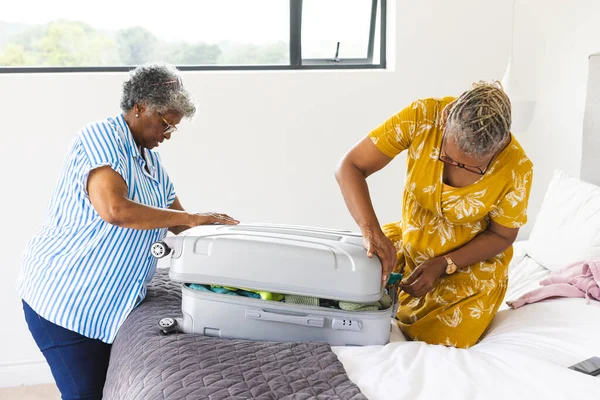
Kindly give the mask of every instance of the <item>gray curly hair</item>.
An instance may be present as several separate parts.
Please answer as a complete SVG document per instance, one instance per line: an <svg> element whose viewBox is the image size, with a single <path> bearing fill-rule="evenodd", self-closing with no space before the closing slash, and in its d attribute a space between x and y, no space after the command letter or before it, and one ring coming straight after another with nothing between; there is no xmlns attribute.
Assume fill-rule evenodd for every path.
<svg viewBox="0 0 600 400"><path fill-rule="evenodd" d="M468 90L447 106L448 110L447 119L448 133L460 151L470 156L481 157L494 153L502 148L510 134L511 120L511 103L509 98L499 82L485 82L481 81L473 84L472 88Z"/></svg>
<svg viewBox="0 0 600 400"><path fill-rule="evenodd" d="M149 64L136 67L130 72L130 76L123 84L123 89L120 106L124 113L131 110L135 104L142 104L150 111L164 113L170 111L176 112L187 118L192 118L196 112L196 107L189 92L183 87L179 72L175 67L164 64Z"/></svg>

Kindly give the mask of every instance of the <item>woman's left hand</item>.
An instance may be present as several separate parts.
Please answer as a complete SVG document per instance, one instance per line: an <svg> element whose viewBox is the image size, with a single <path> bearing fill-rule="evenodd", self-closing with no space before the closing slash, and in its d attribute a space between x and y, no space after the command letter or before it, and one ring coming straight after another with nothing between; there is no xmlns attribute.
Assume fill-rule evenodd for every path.
<svg viewBox="0 0 600 400"><path fill-rule="evenodd" d="M421 297L432 291L438 279L445 274L446 262L443 257L438 257L425 262L416 267L408 277L399 284L400 288L405 292L414 297Z"/></svg>

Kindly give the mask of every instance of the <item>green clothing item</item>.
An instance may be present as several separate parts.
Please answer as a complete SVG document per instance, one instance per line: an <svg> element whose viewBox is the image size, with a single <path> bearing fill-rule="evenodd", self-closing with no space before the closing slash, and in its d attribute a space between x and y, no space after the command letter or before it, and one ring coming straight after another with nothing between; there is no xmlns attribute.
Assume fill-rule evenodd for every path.
<svg viewBox="0 0 600 400"><path fill-rule="evenodd" d="M376 311L386 309L392 306L392 301L390 296L386 292L378 302L358 303L340 301L339 304L340 309L347 311L363 312L366 311Z"/></svg>
<svg viewBox="0 0 600 400"><path fill-rule="evenodd" d="M258 294L262 300L278 301L282 301L286 297L282 294L255 290L243 288L239 288L227 287L223 286L211 285L211 288L223 288L230 291L235 292L239 290L243 290L244 291Z"/></svg>

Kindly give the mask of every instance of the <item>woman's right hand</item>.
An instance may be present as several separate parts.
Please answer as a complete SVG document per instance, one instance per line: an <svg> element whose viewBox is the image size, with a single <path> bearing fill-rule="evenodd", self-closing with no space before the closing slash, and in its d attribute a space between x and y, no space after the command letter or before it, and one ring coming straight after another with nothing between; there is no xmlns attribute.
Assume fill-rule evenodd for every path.
<svg viewBox="0 0 600 400"><path fill-rule="evenodd" d="M195 213L189 214L190 218L189 221L188 226L193 227L201 225L217 224L230 225L236 225L240 222L227 215L223 214L210 212L208 213Z"/></svg>
<svg viewBox="0 0 600 400"><path fill-rule="evenodd" d="M397 262L397 250L392 242L383 232L380 228L375 229L366 228L363 231L363 245L367 251L367 256L372 257L375 253L380 260L382 267L382 283L384 287L386 285L390 275L396 266Z"/></svg>

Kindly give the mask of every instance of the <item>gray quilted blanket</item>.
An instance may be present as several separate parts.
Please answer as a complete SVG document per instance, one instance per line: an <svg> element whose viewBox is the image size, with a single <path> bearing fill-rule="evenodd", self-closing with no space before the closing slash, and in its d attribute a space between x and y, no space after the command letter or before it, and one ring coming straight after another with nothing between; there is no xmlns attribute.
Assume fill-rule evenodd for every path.
<svg viewBox="0 0 600 400"><path fill-rule="evenodd" d="M181 317L181 296L179 286L168 279L167 271L159 270L148 288L147 296L143 303L132 312L120 329L111 351L111 358L104 393L104 400L128 400L149 399L153 400L198 399L220 400L225 399L239 400L254 399L333 399L356 400L366 399L355 384L349 380L341 363L326 343L289 343L257 342L206 337L194 334L173 334L166 336L160 336L157 322L161 317Z"/></svg>

